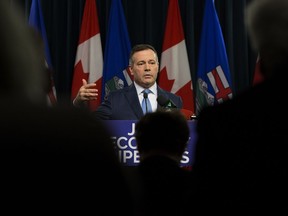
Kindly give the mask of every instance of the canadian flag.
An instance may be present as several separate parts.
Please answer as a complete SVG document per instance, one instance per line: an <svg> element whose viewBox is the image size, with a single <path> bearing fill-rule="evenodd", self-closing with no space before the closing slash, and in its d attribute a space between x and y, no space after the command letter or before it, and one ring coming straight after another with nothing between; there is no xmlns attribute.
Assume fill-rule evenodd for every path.
<svg viewBox="0 0 288 216"><path fill-rule="evenodd" d="M158 80L158 85L162 88L175 94L182 97L183 102L183 109L190 110L193 114L195 110L194 101L193 85L192 82L190 69L187 52L183 29L178 0L170 0L169 2L166 26L162 51L160 68L160 72Z"/></svg>
<svg viewBox="0 0 288 216"><path fill-rule="evenodd" d="M74 73L72 85L72 89L71 96L72 100L75 98L79 90L82 85L82 79L84 79L89 83L96 83L96 87L98 90L98 95L97 100L93 100L89 101L89 109L93 112L101 102L102 81L103 67L103 58L100 33L97 11L95 0L86 0L84 9L79 40L74 68Z"/></svg>

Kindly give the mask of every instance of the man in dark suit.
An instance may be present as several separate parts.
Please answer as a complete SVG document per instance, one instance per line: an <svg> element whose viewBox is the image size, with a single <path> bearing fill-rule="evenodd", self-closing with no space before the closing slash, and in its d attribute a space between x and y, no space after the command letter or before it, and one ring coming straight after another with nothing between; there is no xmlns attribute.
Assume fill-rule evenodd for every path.
<svg viewBox="0 0 288 216"><path fill-rule="evenodd" d="M141 107L141 104L144 97L143 90L148 88L150 92L147 96L151 104L152 112L158 109L157 97L161 95L170 100L175 104L177 108L181 109L183 104L181 97L164 90L159 87L156 82L159 70L159 64L157 52L153 46L146 44L138 44L133 47L130 54L129 64L134 81L131 85L125 88L110 92L105 98L103 102L94 113L97 118L104 120L136 120L141 118L144 114ZM94 89L89 84L86 86L81 87L79 91L84 91L79 93L74 102L74 104L78 104L86 100L93 99L98 96Z"/></svg>
<svg viewBox="0 0 288 216"><path fill-rule="evenodd" d="M217 106L204 108L200 113L197 126L198 140L196 147L196 154L193 169L196 190L195 195L194 215L207 215L211 214L232 215L288 215L287 206L288 159L287 136L287 131L284 125L287 123L287 110L283 102L284 96L287 91L286 87L288 62L288 1L278 0L259 0L251 3L247 9L247 25L252 44L260 56L260 63L261 71L264 77L264 81L243 92L232 99Z"/></svg>

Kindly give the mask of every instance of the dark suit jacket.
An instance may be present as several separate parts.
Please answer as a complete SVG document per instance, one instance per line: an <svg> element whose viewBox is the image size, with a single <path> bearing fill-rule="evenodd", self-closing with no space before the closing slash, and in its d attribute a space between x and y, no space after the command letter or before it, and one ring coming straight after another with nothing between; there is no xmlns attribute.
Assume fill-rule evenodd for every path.
<svg viewBox="0 0 288 216"><path fill-rule="evenodd" d="M137 198L138 200L137 206L139 215L151 216L166 215L189 215L190 209L189 207L192 201L193 194L192 191L192 183L190 171L182 169L177 162L165 156L151 156L142 161L141 161L139 165L134 171L138 176L138 181L140 188Z"/></svg>
<svg viewBox="0 0 288 216"><path fill-rule="evenodd" d="M110 92L108 96L104 101L98 108L94 113L96 118L104 120L138 120L143 116L143 112L141 107L139 101L136 89L134 84L131 85L122 89ZM182 107L182 99L178 96L162 89L158 85L157 89L158 95L162 95L174 102L174 103L180 110Z"/></svg>
<svg viewBox="0 0 288 216"><path fill-rule="evenodd" d="M208 215L211 213L225 215L261 215L265 214L276 215L288 215L287 208L288 163L287 132L287 111L284 101L285 83L280 76L272 80L265 82L235 97L231 100L216 106L203 109L199 116L197 128L198 140L196 147L196 151L195 162L192 170L196 178L197 200L199 202L196 206L199 211L197 215Z"/></svg>

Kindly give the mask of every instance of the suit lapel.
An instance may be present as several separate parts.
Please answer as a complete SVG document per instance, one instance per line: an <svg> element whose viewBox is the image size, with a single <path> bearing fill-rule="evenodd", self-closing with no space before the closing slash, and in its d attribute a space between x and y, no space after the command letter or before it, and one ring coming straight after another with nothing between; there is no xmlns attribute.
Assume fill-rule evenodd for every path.
<svg viewBox="0 0 288 216"><path fill-rule="evenodd" d="M129 104L129 105L138 119L139 119L143 116L143 112L139 102L139 100L136 89L134 84L132 84L127 88L126 89L125 96Z"/></svg>

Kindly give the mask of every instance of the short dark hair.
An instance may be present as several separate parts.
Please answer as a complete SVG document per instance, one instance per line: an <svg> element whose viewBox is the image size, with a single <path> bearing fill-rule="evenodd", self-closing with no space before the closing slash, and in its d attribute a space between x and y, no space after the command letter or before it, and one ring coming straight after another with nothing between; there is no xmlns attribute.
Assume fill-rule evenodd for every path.
<svg viewBox="0 0 288 216"><path fill-rule="evenodd" d="M158 55L156 50L152 45L146 44L138 44L136 45L131 49L129 59L129 65L132 65L133 60L132 59L133 55L137 52L150 49L151 50L154 52L157 58L157 62L158 60Z"/></svg>
<svg viewBox="0 0 288 216"><path fill-rule="evenodd" d="M183 155L189 139L190 130L186 119L184 115L179 110L171 111L165 111L159 110L152 113L148 113L141 118L136 124L135 131L135 136L138 148L140 155L145 152L149 152L155 150L170 154L179 156Z"/></svg>

